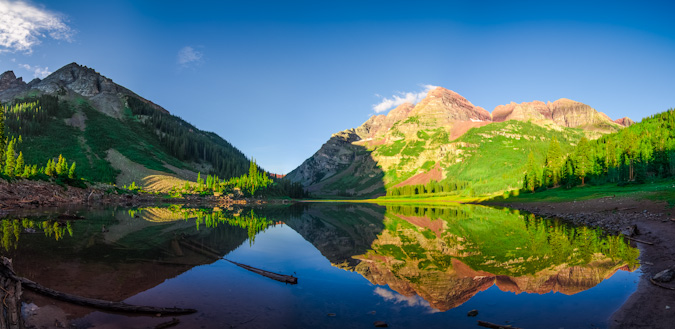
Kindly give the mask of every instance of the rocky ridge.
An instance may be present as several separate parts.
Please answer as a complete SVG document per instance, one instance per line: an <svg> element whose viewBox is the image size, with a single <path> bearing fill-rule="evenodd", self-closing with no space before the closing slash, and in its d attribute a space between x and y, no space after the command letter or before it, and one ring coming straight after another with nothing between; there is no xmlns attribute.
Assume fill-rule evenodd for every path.
<svg viewBox="0 0 675 329"><path fill-rule="evenodd" d="M70 98L83 97L91 102L94 107L106 114L113 117L120 118L126 105L126 97L130 96L138 98L152 107L165 113L169 113L166 109L136 94L128 89L113 82L113 80L104 76L92 69L73 62L59 69L43 79L35 79L27 84L20 78L16 78L13 71L8 71L0 75L0 103L12 102L15 98L32 93L54 95Z"/></svg>

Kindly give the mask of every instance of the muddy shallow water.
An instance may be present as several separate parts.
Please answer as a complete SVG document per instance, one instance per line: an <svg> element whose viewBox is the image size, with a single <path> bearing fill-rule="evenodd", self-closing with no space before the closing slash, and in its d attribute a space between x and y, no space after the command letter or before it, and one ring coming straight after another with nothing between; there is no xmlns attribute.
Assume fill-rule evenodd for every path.
<svg viewBox="0 0 675 329"><path fill-rule="evenodd" d="M256 208L202 210L173 208L70 210L68 214L84 217L80 220L48 213L15 215L3 221L3 254L13 258L16 273L52 288L89 297L123 301L133 304L199 309L195 314L180 316L179 328L372 328L375 321L383 321L393 328L474 328L477 320L525 328L606 328L608 318L636 289L640 273L637 261L640 252L618 237L609 236L596 229L577 227L512 211L472 205L428 206L387 206L344 204L302 204ZM53 301L36 295L26 294L26 313L30 325L58 324L79 328L149 328L172 319L107 313ZM297 286L278 282L236 266L222 258L299 278ZM187 247L186 242L205 247L202 251ZM476 317L466 316L471 309L479 311Z"/></svg>

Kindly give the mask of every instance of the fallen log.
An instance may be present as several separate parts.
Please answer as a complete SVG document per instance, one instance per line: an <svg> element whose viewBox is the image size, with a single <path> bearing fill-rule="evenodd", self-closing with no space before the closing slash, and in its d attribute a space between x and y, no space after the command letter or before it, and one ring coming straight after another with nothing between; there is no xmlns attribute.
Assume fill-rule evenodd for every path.
<svg viewBox="0 0 675 329"><path fill-rule="evenodd" d="M292 276L281 274L275 273L260 269L247 265L236 262L226 259L225 260L233 264L250 271L263 276L282 282L292 284L297 284L297 278L291 275Z"/></svg>
<svg viewBox="0 0 675 329"><path fill-rule="evenodd" d="M654 244L651 242L641 240L637 239L627 236L624 237L626 238L633 241L645 244L652 245Z"/></svg>
<svg viewBox="0 0 675 329"><path fill-rule="evenodd" d="M671 290L675 290L675 288L673 287L666 286L659 283L654 280L655 279L649 278L650 282L655 285L662 288Z"/></svg>
<svg viewBox="0 0 675 329"><path fill-rule="evenodd" d="M180 320L176 318L174 318L170 321L164 322L159 324L155 326L155 329L163 329L171 327L179 324L180 322Z"/></svg>
<svg viewBox="0 0 675 329"><path fill-rule="evenodd" d="M116 302L89 298L61 292L45 287L26 278L20 277L14 273L13 269L6 265L9 261L3 257L3 263L0 267L0 274L4 277L21 283L21 286L40 294L59 300L79 305L86 306L109 311L131 313L169 315L175 315L195 313L197 309L170 308L147 306L140 306L128 304L121 302Z"/></svg>
<svg viewBox="0 0 675 329"><path fill-rule="evenodd" d="M520 329L522 328L513 327L509 325L500 325L492 323L485 321L478 320L478 325L483 327L495 329Z"/></svg>

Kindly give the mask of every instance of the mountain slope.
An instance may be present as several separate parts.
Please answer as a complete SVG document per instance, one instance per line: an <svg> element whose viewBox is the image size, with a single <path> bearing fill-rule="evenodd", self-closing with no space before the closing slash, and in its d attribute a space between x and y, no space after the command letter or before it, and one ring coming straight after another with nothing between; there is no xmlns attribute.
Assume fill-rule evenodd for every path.
<svg viewBox="0 0 675 329"><path fill-rule="evenodd" d="M605 133L619 131L623 126L587 105L567 99L546 103L536 102L498 106L492 114L480 107L475 106L458 93L439 87L428 93L426 97L416 105L405 103L383 115L372 116L360 127L336 134L315 154L286 176L290 179L300 182L316 195L344 195L369 196L384 195L383 191L408 185L425 184L431 181L444 181L454 189L470 187L466 192L482 194L518 188L522 183L522 175L529 152L542 159L553 137L563 146L563 151L568 151L581 137L596 138ZM375 190L367 184L378 184Z"/></svg>
<svg viewBox="0 0 675 329"><path fill-rule="evenodd" d="M197 172L217 174L223 179L247 173L249 161L242 152L215 134L200 130L159 106L143 98L87 67L72 63L63 67L42 80L36 79L27 84L10 71L0 74L0 101L8 108L15 109L6 112L9 133L14 137L22 136L25 146L19 146L28 163L43 164L51 157L62 154L71 161L76 161L80 176L94 181L113 182L124 185L152 174L171 176L194 180Z"/></svg>

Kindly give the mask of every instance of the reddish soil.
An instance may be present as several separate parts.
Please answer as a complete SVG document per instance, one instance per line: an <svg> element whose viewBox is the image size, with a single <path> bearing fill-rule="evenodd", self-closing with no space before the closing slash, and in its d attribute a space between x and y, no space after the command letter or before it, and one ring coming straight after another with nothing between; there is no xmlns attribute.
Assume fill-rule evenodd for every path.
<svg viewBox="0 0 675 329"><path fill-rule="evenodd" d="M427 172L415 175L400 183L393 187L399 187L409 185L419 185L426 184L433 180L437 181L441 181L443 178L443 174L442 170L437 163L436 166Z"/></svg>
<svg viewBox="0 0 675 329"><path fill-rule="evenodd" d="M489 121L481 121L477 122L469 121L456 121L452 127L450 136L450 140L454 140L461 136L465 133L470 129L484 126L493 122Z"/></svg>
<svg viewBox="0 0 675 329"><path fill-rule="evenodd" d="M625 198L604 198L592 200L558 203L537 202L533 203L502 203L502 205L544 216L558 217L574 223L601 227L613 232L620 231L631 225L636 225L640 232L633 238L654 244L636 243L641 252L640 256L642 275L636 292L631 295L621 308L614 313L609 321L610 328L673 328L673 320L675 316L675 291L659 287L651 283L649 279L657 273L675 265L675 209L670 208L665 202L657 202L646 200L636 200ZM663 284L675 288L675 281Z"/></svg>

